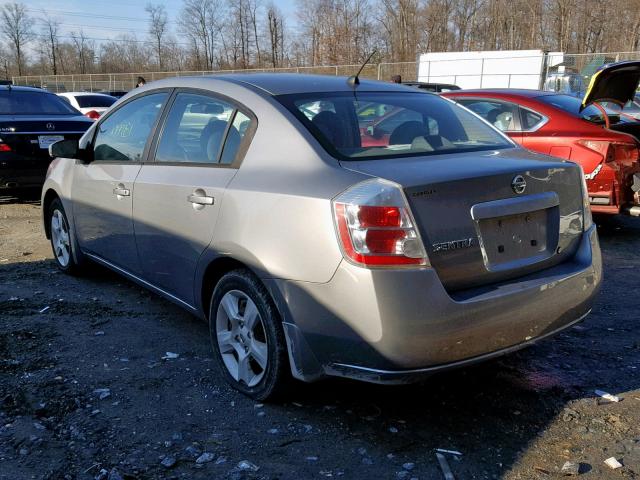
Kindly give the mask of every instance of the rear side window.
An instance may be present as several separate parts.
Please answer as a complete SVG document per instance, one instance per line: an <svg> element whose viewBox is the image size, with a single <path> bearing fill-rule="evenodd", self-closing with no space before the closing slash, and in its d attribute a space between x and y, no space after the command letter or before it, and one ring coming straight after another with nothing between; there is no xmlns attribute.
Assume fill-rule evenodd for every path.
<svg viewBox="0 0 640 480"><path fill-rule="evenodd" d="M356 160L427 155L432 154L509 148L514 146L497 131L454 103L432 94L405 92L384 93L380 92L325 93L285 95L276 98L291 111L335 158Z"/></svg>
<svg viewBox="0 0 640 480"><path fill-rule="evenodd" d="M527 109L521 109L522 114L521 116L522 128L524 131L528 131L532 130L538 126L544 120L543 116L537 113Z"/></svg>
<svg viewBox="0 0 640 480"><path fill-rule="evenodd" d="M78 103L79 107L83 108L100 107L109 107L115 103L117 99L116 98L104 95L79 95L74 97Z"/></svg>
<svg viewBox="0 0 640 480"><path fill-rule="evenodd" d="M0 114L5 115L28 115L32 114L47 115L64 115L79 114L79 112L55 94L35 91L22 91L14 89L7 89L0 92Z"/></svg>
<svg viewBox="0 0 640 480"><path fill-rule="evenodd" d="M225 101L211 96L189 93L178 93L168 115L156 150L156 162L174 163L231 164L236 157L245 134L251 123L250 118Z"/></svg>
<svg viewBox="0 0 640 480"><path fill-rule="evenodd" d="M161 92L144 96L127 103L114 112L98 125L98 130L94 142L94 160L141 162L147 141L160 112L163 104L167 97L167 93Z"/></svg>
<svg viewBox="0 0 640 480"><path fill-rule="evenodd" d="M482 117L495 127L502 131L513 131L517 130L516 118L518 111L518 106L512 103L494 100L481 99L457 98L455 101L465 106L475 113Z"/></svg>

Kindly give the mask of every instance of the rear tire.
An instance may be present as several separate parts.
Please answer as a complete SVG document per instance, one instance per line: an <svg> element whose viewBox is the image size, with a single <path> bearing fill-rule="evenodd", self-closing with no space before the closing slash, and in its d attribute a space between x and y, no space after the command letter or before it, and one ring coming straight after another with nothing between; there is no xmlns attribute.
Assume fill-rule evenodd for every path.
<svg viewBox="0 0 640 480"><path fill-rule="evenodd" d="M292 379L289 365L287 348L280 316L266 289L252 273L245 269L238 269L230 272L223 276L216 286L210 303L209 320L210 337L215 357L226 380L234 388L253 399L261 401L278 399L283 397Z"/></svg>
<svg viewBox="0 0 640 480"><path fill-rule="evenodd" d="M82 273L85 269L85 262L79 263L76 259L80 257L75 244L70 230L69 223L65 210L59 198L54 199L49 207L47 219L50 230L50 241L52 248L54 259L59 269L67 274L78 275Z"/></svg>

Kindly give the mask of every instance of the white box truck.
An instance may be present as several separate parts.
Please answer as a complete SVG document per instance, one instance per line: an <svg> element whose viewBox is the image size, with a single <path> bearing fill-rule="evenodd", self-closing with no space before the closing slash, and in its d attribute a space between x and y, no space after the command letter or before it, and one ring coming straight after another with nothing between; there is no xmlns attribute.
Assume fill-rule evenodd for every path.
<svg viewBox="0 0 640 480"><path fill-rule="evenodd" d="M426 53L419 56L418 81L430 83L445 83L454 84L464 89L481 88L520 88L537 89L541 88L549 68L562 64L564 56L562 52L556 52L546 53L541 50L505 50L497 51L443 52Z"/></svg>

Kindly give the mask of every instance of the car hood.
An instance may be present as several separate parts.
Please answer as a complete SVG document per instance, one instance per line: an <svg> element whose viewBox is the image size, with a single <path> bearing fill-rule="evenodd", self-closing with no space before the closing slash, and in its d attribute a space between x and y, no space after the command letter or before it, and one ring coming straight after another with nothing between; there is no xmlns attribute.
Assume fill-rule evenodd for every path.
<svg viewBox="0 0 640 480"><path fill-rule="evenodd" d="M605 65L600 68L592 77L588 88L582 102L582 109L586 108L590 103L607 101L616 103L622 106L629 101L634 99L640 80L640 61L626 61Z"/></svg>

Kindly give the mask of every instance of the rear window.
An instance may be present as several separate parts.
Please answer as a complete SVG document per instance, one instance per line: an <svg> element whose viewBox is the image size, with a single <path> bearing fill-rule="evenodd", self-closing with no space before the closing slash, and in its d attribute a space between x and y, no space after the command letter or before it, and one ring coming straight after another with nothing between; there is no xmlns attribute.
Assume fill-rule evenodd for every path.
<svg viewBox="0 0 640 480"><path fill-rule="evenodd" d="M602 112L596 106L592 105L587 106L584 110L580 111L582 100L576 97L565 95L544 95L537 98L540 101L564 111L574 116L594 123L603 124L605 123ZM612 123L620 121L619 113L607 108L606 110L609 114L610 119Z"/></svg>
<svg viewBox="0 0 640 480"><path fill-rule="evenodd" d="M11 90L7 89L0 92L0 115L61 115L80 114L77 110L54 94L44 92Z"/></svg>
<svg viewBox="0 0 640 480"><path fill-rule="evenodd" d="M412 156L510 148L514 145L497 131L454 103L432 94L422 93L345 92L285 95L278 98L289 110L293 112L320 142L333 156L347 160L358 160Z"/></svg>
<svg viewBox="0 0 640 480"><path fill-rule="evenodd" d="M109 107L118 100L114 97L103 95L79 95L74 97L81 108L102 107Z"/></svg>

